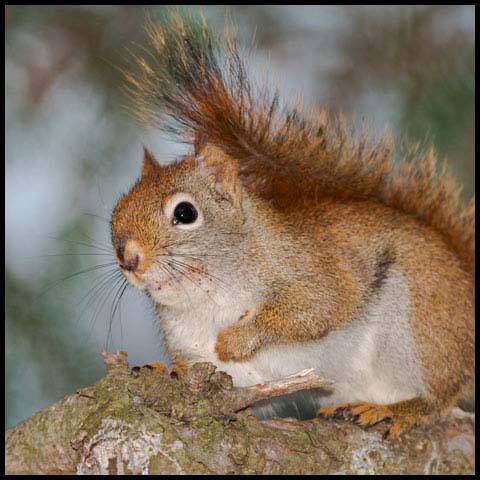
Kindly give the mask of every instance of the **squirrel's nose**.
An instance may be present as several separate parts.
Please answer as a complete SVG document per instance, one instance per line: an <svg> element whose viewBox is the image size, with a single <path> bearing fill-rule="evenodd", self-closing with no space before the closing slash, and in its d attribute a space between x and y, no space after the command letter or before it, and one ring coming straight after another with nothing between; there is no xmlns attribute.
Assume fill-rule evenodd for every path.
<svg viewBox="0 0 480 480"><path fill-rule="evenodd" d="M128 271L135 272L138 268L140 262L144 255L141 247L133 240L128 240L125 245L117 248L116 251L119 262L120 267Z"/></svg>
<svg viewBox="0 0 480 480"><path fill-rule="evenodd" d="M122 262L120 264L121 267L126 270L130 271L134 271L137 269L139 261L139 257L140 256L136 255L135 256L128 258L127 258Z"/></svg>

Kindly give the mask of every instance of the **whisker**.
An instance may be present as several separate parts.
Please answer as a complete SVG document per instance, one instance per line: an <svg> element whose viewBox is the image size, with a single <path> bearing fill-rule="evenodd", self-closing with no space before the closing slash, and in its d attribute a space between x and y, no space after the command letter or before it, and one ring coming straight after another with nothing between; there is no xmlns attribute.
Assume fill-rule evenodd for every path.
<svg viewBox="0 0 480 480"><path fill-rule="evenodd" d="M181 270L181 268L185 268L178 265L174 265L170 263L169 264L170 268L178 272L198 288L214 303L218 306L218 303L211 297L207 291L203 289L199 283L186 274L186 272Z"/></svg>
<svg viewBox="0 0 480 480"><path fill-rule="evenodd" d="M118 308L119 313L119 317L120 337L120 344L122 348L123 346L123 333L122 314L121 316L122 309L121 302L123 298L123 293L124 295L123 291L121 295L120 294L119 305L119 310ZM128 291L128 283L124 289L124 291Z"/></svg>
<svg viewBox="0 0 480 480"><path fill-rule="evenodd" d="M123 282L124 278L123 275L120 274L118 278L113 280L113 282L109 289L107 284L106 288L103 291L103 295L101 301L99 301L95 310L93 318L90 323L92 328L93 328L97 320L99 315L111 294L111 293L117 289L119 285ZM107 348L107 344L105 344L105 348Z"/></svg>
<svg viewBox="0 0 480 480"><path fill-rule="evenodd" d="M122 276L120 272L116 271L112 277L105 278L101 285L98 289L93 296L93 302L90 301L87 303L92 304L97 302L93 312L94 314L89 323L89 328L93 331L97 318L106 301L111 293L115 288Z"/></svg>
<svg viewBox="0 0 480 480"><path fill-rule="evenodd" d="M230 254L225 252L219 254L204 254L200 252L195 252L195 254L190 253L186 252L177 253L169 251L165 253L163 250L169 247L176 247L180 246L185 245L185 241L180 243L176 242L168 244L160 246L159 248L158 243L154 246L152 254L159 256L191 256L192 258L197 257L220 257L225 258L234 256Z"/></svg>
<svg viewBox="0 0 480 480"><path fill-rule="evenodd" d="M177 279L175 277L168 269L168 265L167 265L162 262L159 265L162 270L167 273L170 278L177 284L181 286L189 300L190 304L193 305L192 300L187 290L183 284Z"/></svg>
<svg viewBox="0 0 480 480"><path fill-rule="evenodd" d="M128 281L125 277L124 280L120 285L119 289L116 294L112 303L111 314L111 323L113 322L115 314L116 314L118 307L119 302L123 293L128 286L129 285Z"/></svg>
<svg viewBox="0 0 480 480"><path fill-rule="evenodd" d="M62 254L47 254L34 256L26 257L17 257L20 259L31 259L42 258L52 257L73 256L107 256L111 258L112 254L100 253L64 253Z"/></svg>
<svg viewBox="0 0 480 480"><path fill-rule="evenodd" d="M168 247L176 244L176 242L172 242L168 244L162 245L160 247L161 240L159 240L155 243L154 248L154 249L161 248L166 248Z"/></svg>
<svg viewBox="0 0 480 480"><path fill-rule="evenodd" d="M113 250L111 245L105 244L95 240L87 234L82 232L80 234L88 240L94 245L96 244L101 247L107 250L108 251L112 252L112 250Z"/></svg>
<svg viewBox="0 0 480 480"><path fill-rule="evenodd" d="M55 237L48 237L50 238L58 241L62 241L73 244L78 245L86 246L92 248L109 253L110 254L112 253L112 249L109 249L101 247L91 244L79 241L77 241Z"/></svg>
<svg viewBox="0 0 480 480"><path fill-rule="evenodd" d="M246 236L246 233L240 232L228 232L220 231L217 233L225 235L233 235Z"/></svg>
<svg viewBox="0 0 480 480"><path fill-rule="evenodd" d="M160 239L159 242L158 240L154 246L154 249L161 248L165 249L166 248L173 246L180 246L191 243L196 244L196 242L187 240L176 241L172 241L172 242L166 244L160 245Z"/></svg>
<svg viewBox="0 0 480 480"><path fill-rule="evenodd" d="M100 288L104 281L107 281L112 278L113 279L119 273L115 268L111 271L102 273L95 284L91 287L88 291L76 304L76 306L79 306L85 298L89 297L88 296L91 292Z"/></svg>
<svg viewBox="0 0 480 480"><path fill-rule="evenodd" d="M124 292L128 285L128 281L125 277L120 284L117 291L114 296L112 303L110 314L110 318L109 325L106 342L106 348L108 351L108 343L111 338L111 334L115 316L115 314L119 305L120 300Z"/></svg>
<svg viewBox="0 0 480 480"><path fill-rule="evenodd" d="M48 285L46 289L36 296L34 300L38 300L42 296L50 290L64 281L68 280L82 274L97 270L103 268L111 267L117 263L115 262L110 262L110 263L93 266L80 271L74 273L58 280L52 284Z"/></svg>
<svg viewBox="0 0 480 480"><path fill-rule="evenodd" d="M176 254L172 254L170 255L157 255L153 258L159 258L164 257L168 258L168 262L172 262L182 266L188 270L194 272L196 272L214 281L220 287L226 292L230 291L228 290L228 284L218 277L194 266L190 264L180 261L171 257L176 257ZM191 256L192 259L196 257Z"/></svg>
<svg viewBox="0 0 480 480"><path fill-rule="evenodd" d="M110 220L106 218L96 214L94 214L87 212L83 212L82 215L94 217L105 222L105 223L110 224Z"/></svg>
<svg viewBox="0 0 480 480"><path fill-rule="evenodd" d="M208 257L225 257L224 255L206 254L194 254L196 255L181 253L170 253L170 256L184 256L193 258Z"/></svg>
<svg viewBox="0 0 480 480"><path fill-rule="evenodd" d="M192 265L189 264L175 259L171 259L171 261L179 265L181 265L187 268L188 269L210 278L215 281L221 286L227 286L226 282L219 278Z"/></svg>
<svg viewBox="0 0 480 480"><path fill-rule="evenodd" d="M85 313L90 306L94 304L96 300L100 299L105 291L117 275L121 275L119 271L115 270L101 274L100 278L98 278L96 282L89 290L76 304L77 308L85 299L89 298L88 299L81 311L77 314L75 322L78 323ZM90 321L89 329L92 333L92 326Z"/></svg>

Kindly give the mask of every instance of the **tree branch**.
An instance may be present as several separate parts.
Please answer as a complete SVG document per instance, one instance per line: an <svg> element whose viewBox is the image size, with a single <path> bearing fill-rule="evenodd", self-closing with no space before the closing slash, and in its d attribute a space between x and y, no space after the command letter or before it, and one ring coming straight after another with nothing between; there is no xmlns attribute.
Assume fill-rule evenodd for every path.
<svg viewBox="0 0 480 480"><path fill-rule="evenodd" d="M234 388L230 377L210 363L197 363L180 379L143 368L136 376L131 374L125 354L104 355L108 368L107 375L93 386L82 389L34 415L6 433L6 474L20 474L82 473L87 474L181 474L295 473L299 474L368 473L387 474L474 473L474 416L457 411L428 429L417 429L394 441L381 439L386 425L378 425L366 431L347 422L320 420L302 421L291 419L257 420L247 407L260 400L303 389L324 386L329 381L318 379L311 369L281 380L251 387Z"/></svg>

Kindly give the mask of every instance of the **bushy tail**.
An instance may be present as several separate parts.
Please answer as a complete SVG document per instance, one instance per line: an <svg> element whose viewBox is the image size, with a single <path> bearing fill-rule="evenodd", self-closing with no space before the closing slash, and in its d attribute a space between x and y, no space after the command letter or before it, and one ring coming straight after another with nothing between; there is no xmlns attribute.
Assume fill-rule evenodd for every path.
<svg viewBox="0 0 480 480"><path fill-rule="evenodd" d="M134 57L138 68L134 71L126 73L127 87L135 106L135 112L141 120L194 145L208 143L216 145L237 160L240 176L247 187L283 208L293 208L306 201L318 200L326 196L361 199L373 198L420 219L441 233L463 261L468 272L473 270L474 246L474 202L465 208L460 202L460 188L453 180L445 167L437 174L436 159L432 151L420 156L409 153L401 162L393 162L392 142L385 138L376 142L368 140L367 131L356 136L343 119L336 119L324 112L308 112L298 104L281 108L278 93L253 83L248 78L246 66L232 35L216 36L209 30L203 18L191 19L174 12L160 26L148 20L147 29L151 50L147 55Z"/></svg>

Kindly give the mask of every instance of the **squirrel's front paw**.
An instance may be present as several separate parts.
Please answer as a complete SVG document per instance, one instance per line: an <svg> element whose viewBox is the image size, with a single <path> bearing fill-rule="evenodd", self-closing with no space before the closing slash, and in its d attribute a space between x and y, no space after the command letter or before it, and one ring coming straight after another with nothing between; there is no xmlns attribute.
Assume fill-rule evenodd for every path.
<svg viewBox="0 0 480 480"><path fill-rule="evenodd" d="M256 345L255 336L251 334L245 326L240 326L232 325L222 330L218 335L215 347L215 351L221 361L241 361L249 359L254 355Z"/></svg>
<svg viewBox="0 0 480 480"><path fill-rule="evenodd" d="M143 369L146 369L154 371L160 374L165 375L169 373L169 369L167 365L165 363L161 362L151 362L151 363L134 366L131 370L131 371L134 376L138 376L140 371Z"/></svg>
<svg viewBox="0 0 480 480"><path fill-rule="evenodd" d="M130 370L134 376L138 376L142 369L147 369L163 375L167 375L174 376L180 378L184 375L187 370L189 365L186 361L177 361L179 362L174 362L170 370L164 362L154 362L135 366Z"/></svg>

